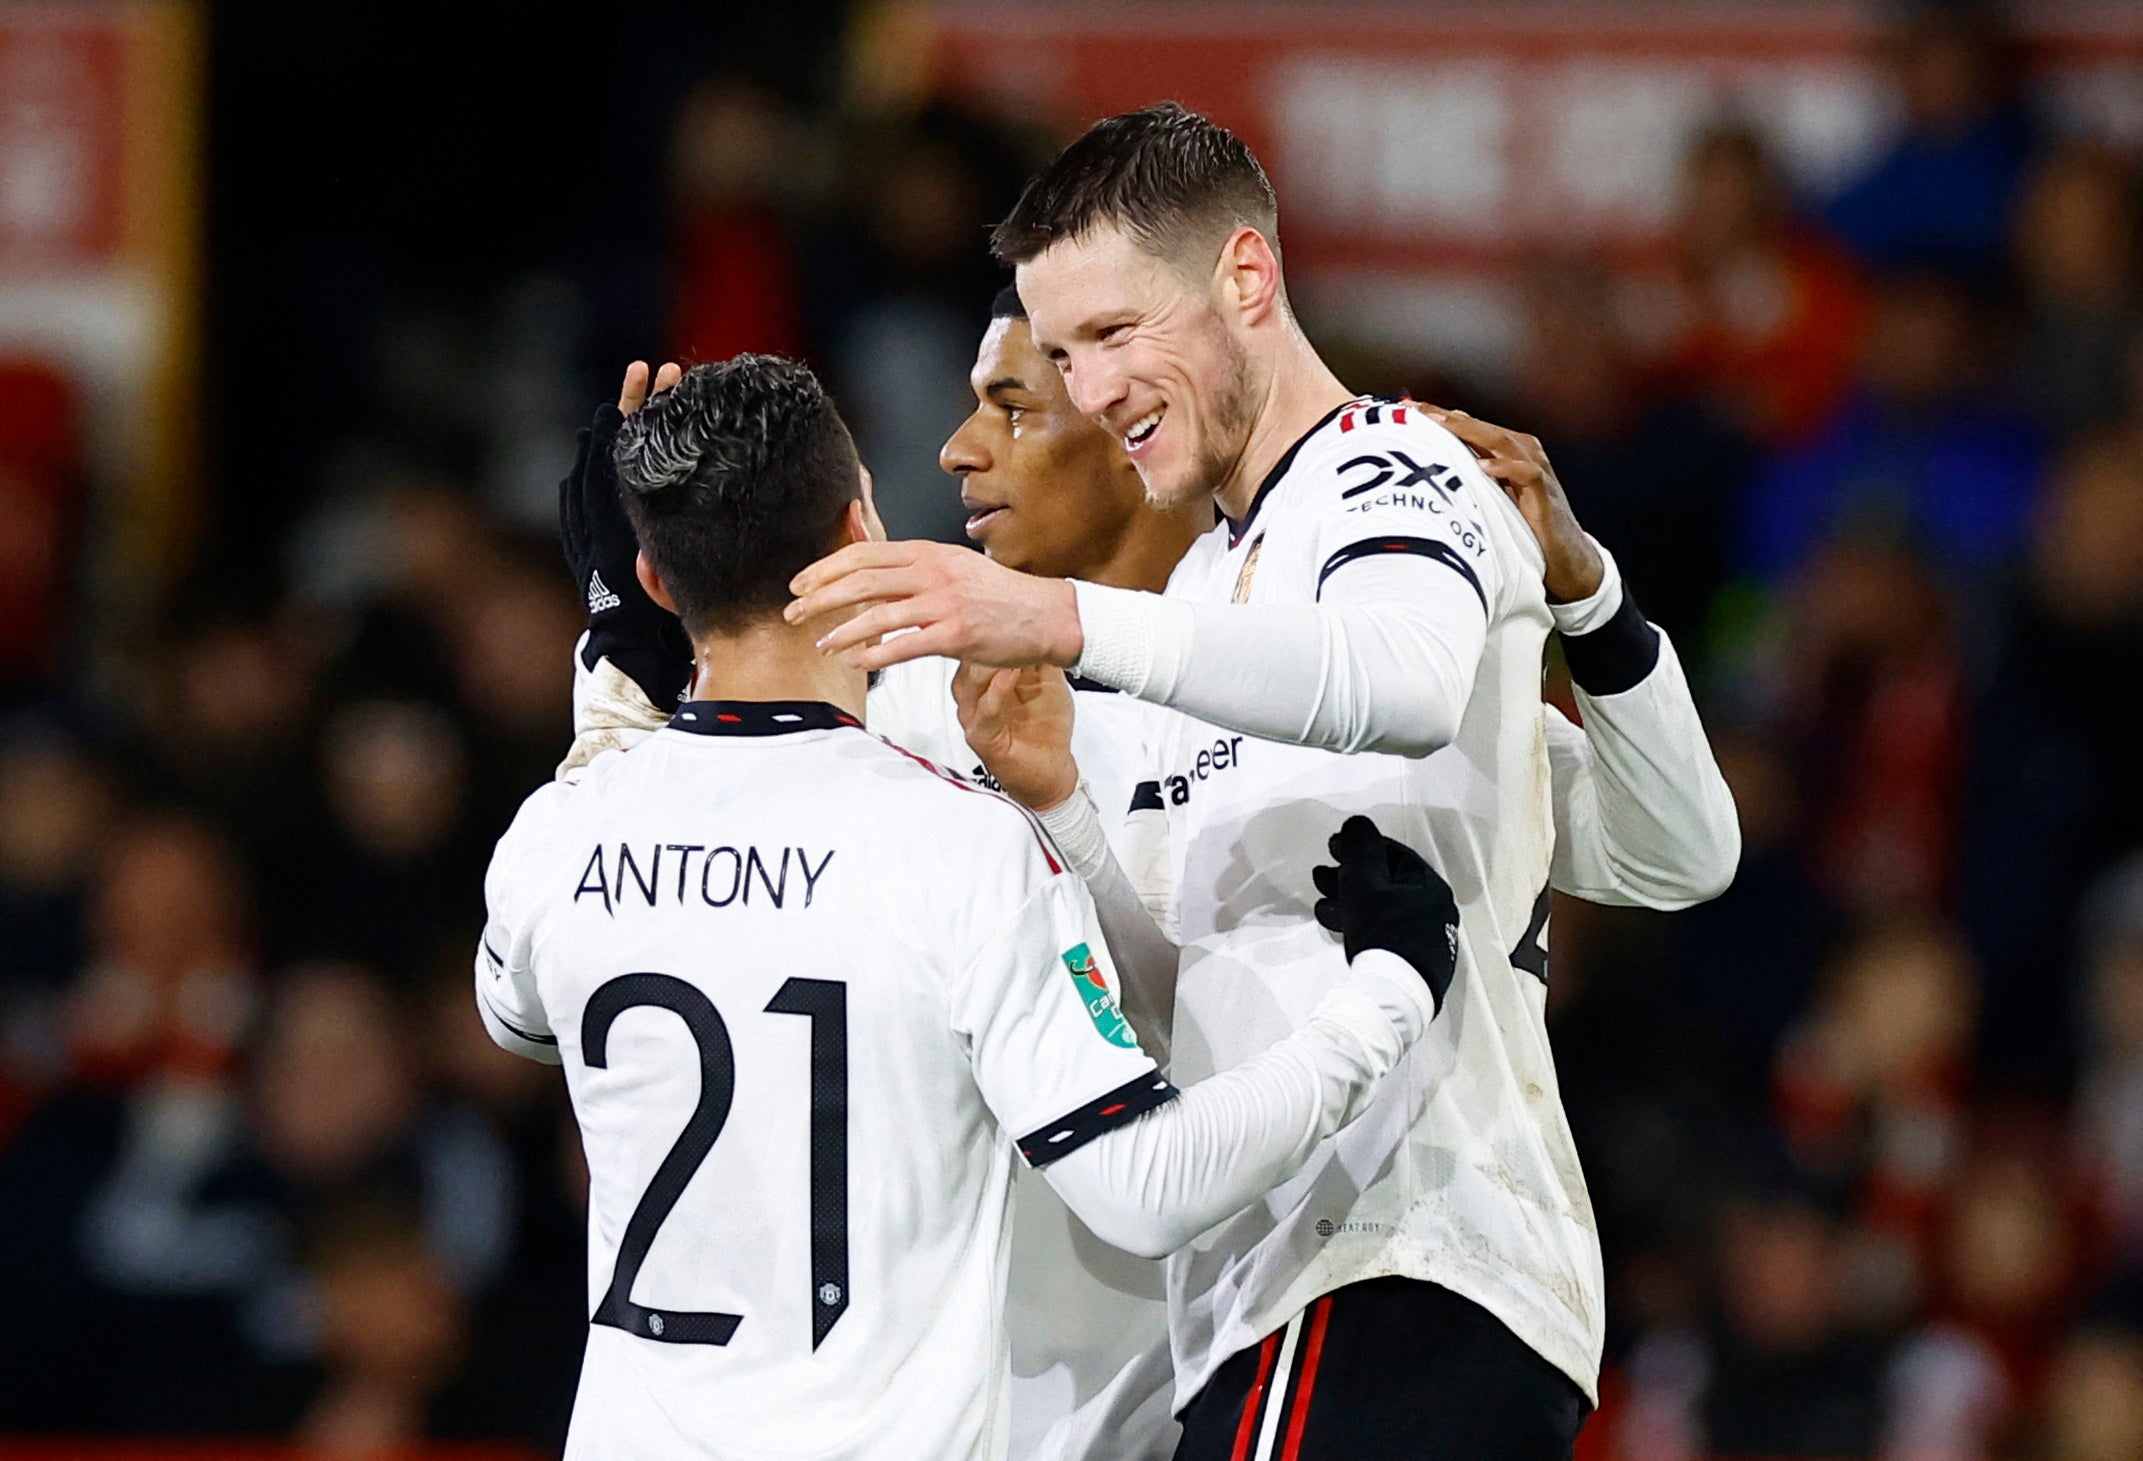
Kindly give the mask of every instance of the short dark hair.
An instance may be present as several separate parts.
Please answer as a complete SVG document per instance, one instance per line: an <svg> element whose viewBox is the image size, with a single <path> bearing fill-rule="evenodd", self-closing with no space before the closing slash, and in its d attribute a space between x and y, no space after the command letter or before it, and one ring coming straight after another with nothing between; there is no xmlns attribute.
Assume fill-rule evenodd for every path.
<svg viewBox="0 0 2143 1461"><path fill-rule="evenodd" d="M992 302L991 315L992 320L1003 319L1025 320L1028 316L1026 308L1014 285L1008 283L999 290Z"/></svg>
<svg viewBox="0 0 2143 1461"><path fill-rule="evenodd" d="M621 498L641 544L691 633L731 632L786 605L793 576L830 549L848 504L860 496L858 456L849 429L809 368L779 356L748 354L696 367L625 420L612 451Z"/></svg>
<svg viewBox="0 0 2143 1461"><path fill-rule="evenodd" d="M1010 214L992 232L991 247L999 261L1014 266L1030 261L1057 242L1076 239L1105 223L1122 227L1148 251L1173 262L1200 267L1238 225L1256 228L1278 252L1277 201L1270 181L1250 149L1229 130L1171 100L1098 121L1029 182Z"/></svg>

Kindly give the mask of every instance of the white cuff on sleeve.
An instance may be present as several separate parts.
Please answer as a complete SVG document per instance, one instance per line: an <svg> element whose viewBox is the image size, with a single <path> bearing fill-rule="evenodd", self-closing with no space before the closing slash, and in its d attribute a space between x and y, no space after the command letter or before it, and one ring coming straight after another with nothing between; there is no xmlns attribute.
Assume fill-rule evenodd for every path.
<svg viewBox="0 0 2143 1461"><path fill-rule="evenodd" d="M1575 602L1549 605L1557 630L1566 636L1579 636L1592 632L1608 622L1622 605L1623 581L1614 557L1596 540L1591 541L1603 560L1604 572L1600 587L1589 597Z"/></svg>
<svg viewBox="0 0 2143 1461"><path fill-rule="evenodd" d="M1426 1031L1437 1010L1426 980L1401 956L1382 949L1367 949L1350 962L1350 977L1321 1000L1319 1012L1339 1018L1345 1007L1339 996L1360 994L1362 1025L1356 1027L1366 1040L1389 1039L1389 1032L1395 1029L1403 1043L1409 1046ZM1374 1005L1374 1015L1365 1007Z"/></svg>
<svg viewBox="0 0 2143 1461"><path fill-rule="evenodd" d="M1111 853L1089 785L1082 779L1072 795L1057 806L1035 815L1074 869L1084 879L1092 881Z"/></svg>
<svg viewBox="0 0 2143 1461"><path fill-rule="evenodd" d="M1172 691L1193 635L1191 606L1155 594L1073 581L1084 647L1071 672L1142 699L1155 700Z"/></svg>

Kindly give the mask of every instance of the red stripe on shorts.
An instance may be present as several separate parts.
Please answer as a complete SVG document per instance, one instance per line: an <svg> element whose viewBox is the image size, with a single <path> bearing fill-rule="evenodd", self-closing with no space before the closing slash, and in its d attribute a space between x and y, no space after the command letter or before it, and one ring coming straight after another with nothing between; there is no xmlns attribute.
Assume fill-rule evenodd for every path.
<svg viewBox="0 0 2143 1461"><path fill-rule="evenodd" d="M1268 1336L1261 1346L1259 1364L1256 1378L1247 1395L1244 1408L1229 1461L1246 1461L1256 1432L1256 1424L1261 1408L1261 1402L1270 1379L1279 1340L1279 1334Z"/></svg>
<svg viewBox="0 0 2143 1461"><path fill-rule="evenodd" d="M1332 1300L1329 1295L1318 1300L1314 1306L1294 1394L1293 1407L1279 1461L1297 1461L1321 1353L1321 1349Z"/></svg>

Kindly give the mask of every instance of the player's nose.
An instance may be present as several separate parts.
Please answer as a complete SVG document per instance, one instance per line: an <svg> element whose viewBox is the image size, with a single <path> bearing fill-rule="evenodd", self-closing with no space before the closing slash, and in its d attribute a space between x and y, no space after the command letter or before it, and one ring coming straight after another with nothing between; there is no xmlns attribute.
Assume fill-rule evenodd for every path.
<svg viewBox="0 0 2143 1461"><path fill-rule="evenodd" d="M942 470L956 476L986 471L990 468L990 457L977 425L978 411L961 424L944 443L939 454L939 463Z"/></svg>
<svg viewBox="0 0 2143 1461"><path fill-rule="evenodd" d="M1126 379L1122 372L1098 360L1075 362L1065 373L1064 382L1075 409L1089 418L1099 422L1125 395Z"/></svg>

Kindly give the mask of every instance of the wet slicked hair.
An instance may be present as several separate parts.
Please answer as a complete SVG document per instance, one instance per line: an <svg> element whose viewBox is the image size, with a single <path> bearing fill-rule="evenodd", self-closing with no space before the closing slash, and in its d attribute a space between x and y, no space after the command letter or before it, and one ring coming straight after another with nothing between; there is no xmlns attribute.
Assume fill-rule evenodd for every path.
<svg viewBox="0 0 2143 1461"><path fill-rule="evenodd" d="M730 633L787 605L793 575L831 549L847 506L860 496L858 457L851 435L830 398L807 366L777 356L749 354L695 367L625 420L612 453L622 501L644 551L674 600L689 633Z"/></svg>
<svg viewBox="0 0 2143 1461"><path fill-rule="evenodd" d="M1188 273L1203 273L1235 227L1256 228L1278 252L1276 197L1269 179L1248 146L1227 129L1172 101L1097 121L1031 181L1009 215L992 231L992 251L1001 262L1015 266L1028 262L1058 242L1076 240L1099 226L1120 226L1144 248Z"/></svg>

